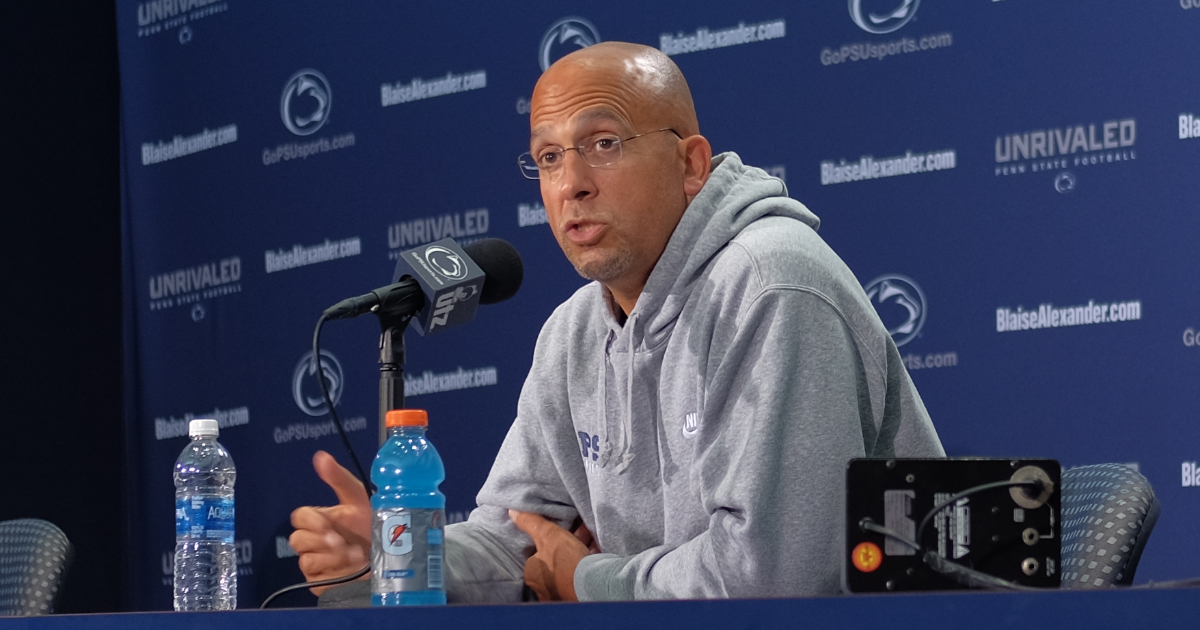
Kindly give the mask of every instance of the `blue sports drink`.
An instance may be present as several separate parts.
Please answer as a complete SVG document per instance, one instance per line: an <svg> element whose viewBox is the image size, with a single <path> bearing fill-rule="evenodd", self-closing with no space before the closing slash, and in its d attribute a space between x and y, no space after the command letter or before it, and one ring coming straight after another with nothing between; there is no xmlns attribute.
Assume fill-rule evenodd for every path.
<svg viewBox="0 0 1200 630"><path fill-rule="evenodd" d="M436 449L425 437L428 422L425 410L390 410L385 418L389 438L380 449L373 463L371 478L377 489L371 500L373 512L372 555L372 604L377 606L439 604L447 603L443 578L445 498L438 488L445 476L443 463Z"/></svg>

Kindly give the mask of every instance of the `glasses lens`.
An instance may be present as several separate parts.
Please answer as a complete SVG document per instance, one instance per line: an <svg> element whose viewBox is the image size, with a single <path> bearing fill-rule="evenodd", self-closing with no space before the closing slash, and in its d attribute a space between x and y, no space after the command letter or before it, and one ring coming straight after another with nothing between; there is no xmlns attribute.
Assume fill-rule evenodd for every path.
<svg viewBox="0 0 1200 630"><path fill-rule="evenodd" d="M520 155L518 159L518 164L522 174L525 178L533 180L539 179L539 170L533 157L530 153L527 152Z"/></svg>
<svg viewBox="0 0 1200 630"><path fill-rule="evenodd" d="M587 145L585 150L581 150L587 163L594 167L603 167L611 165L622 157L622 142L620 138L615 136L601 136L590 141Z"/></svg>

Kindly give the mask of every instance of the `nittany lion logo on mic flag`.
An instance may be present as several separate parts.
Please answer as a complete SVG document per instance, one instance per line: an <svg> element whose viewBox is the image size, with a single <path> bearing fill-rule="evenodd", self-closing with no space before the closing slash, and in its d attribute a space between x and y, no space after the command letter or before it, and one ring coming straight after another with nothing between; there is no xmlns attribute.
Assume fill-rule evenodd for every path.
<svg viewBox="0 0 1200 630"><path fill-rule="evenodd" d="M425 249L422 255L431 268L442 275L452 280L461 280L467 277L469 268L459 255L449 248L436 245L431 245Z"/></svg>

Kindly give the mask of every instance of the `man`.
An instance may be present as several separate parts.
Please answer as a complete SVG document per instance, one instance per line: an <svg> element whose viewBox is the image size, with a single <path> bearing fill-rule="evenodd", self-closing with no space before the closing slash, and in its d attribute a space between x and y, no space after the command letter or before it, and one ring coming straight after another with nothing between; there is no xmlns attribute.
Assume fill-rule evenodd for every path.
<svg viewBox="0 0 1200 630"><path fill-rule="evenodd" d="M447 528L447 590L451 601L517 601L524 581L544 600L798 596L836 593L840 582L845 467L850 457L943 456L941 445L893 343L852 273L815 233L819 219L787 195L782 182L744 164L733 153L712 158L709 142L700 134L689 89L675 63L655 49L630 44L604 43L575 52L556 63L538 80L531 103L531 148L522 159L523 172L538 177L551 229L568 259L590 282L554 312L540 334L514 422L468 522ZM313 465L339 495L339 507L297 509L291 542L310 581L348 574L368 561L370 512L363 486L326 454L318 452Z"/></svg>

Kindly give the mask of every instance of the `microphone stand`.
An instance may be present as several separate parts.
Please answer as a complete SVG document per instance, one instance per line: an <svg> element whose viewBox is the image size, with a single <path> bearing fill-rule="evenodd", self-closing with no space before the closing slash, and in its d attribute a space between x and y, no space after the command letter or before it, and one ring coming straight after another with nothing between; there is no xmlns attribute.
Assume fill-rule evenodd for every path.
<svg viewBox="0 0 1200 630"><path fill-rule="evenodd" d="M405 360L404 333L413 314L398 316L376 311L382 330L379 346L380 352L379 412L378 429L380 446L387 440L387 430L385 420L387 411L404 408L405 394L403 367Z"/></svg>

